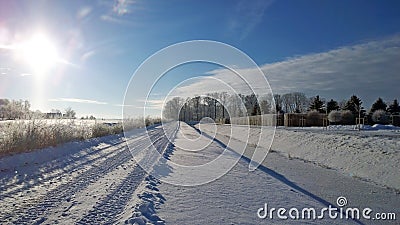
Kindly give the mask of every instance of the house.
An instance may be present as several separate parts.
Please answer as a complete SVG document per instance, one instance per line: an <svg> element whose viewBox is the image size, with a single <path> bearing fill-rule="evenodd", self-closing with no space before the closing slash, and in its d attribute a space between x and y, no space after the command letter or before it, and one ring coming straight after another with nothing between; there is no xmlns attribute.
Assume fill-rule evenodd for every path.
<svg viewBox="0 0 400 225"><path fill-rule="evenodd" d="M58 119L63 117L63 116L61 112L48 112L50 113L46 113L45 116L46 119Z"/></svg>

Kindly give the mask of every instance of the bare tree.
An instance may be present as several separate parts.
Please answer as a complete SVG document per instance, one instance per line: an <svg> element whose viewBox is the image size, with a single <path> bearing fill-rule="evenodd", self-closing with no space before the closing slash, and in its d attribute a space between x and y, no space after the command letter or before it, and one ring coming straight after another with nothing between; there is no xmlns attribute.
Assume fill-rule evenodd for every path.
<svg viewBox="0 0 400 225"><path fill-rule="evenodd" d="M241 96L237 95L230 95L228 101L229 102L228 106L227 106L231 116L234 117L239 117L244 116L246 110L243 109L244 104L243 103Z"/></svg>
<svg viewBox="0 0 400 225"><path fill-rule="evenodd" d="M225 119L226 108L228 103L229 97L228 93L227 92L223 92L219 94L219 100L220 104L221 112L222 113L221 118Z"/></svg>
<svg viewBox="0 0 400 225"><path fill-rule="evenodd" d="M306 112L307 110L308 100L305 94L300 92L296 92L292 93L288 93L281 96L283 108L285 112L290 113L297 113Z"/></svg>
<svg viewBox="0 0 400 225"><path fill-rule="evenodd" d="M274 95L275 106L275 110L278 112L282 112L283 110L283 101L281 95L277 94Z"/></svg>
<svg viewBox="0 0 400 225"><path fill-rule="evenodd" d="M69 107L65 109L64 117L67 118L71 119L75 119L76 112L70 107Z"/></svg>
<svg viewBox="0 0 400 225"><path fill-rule="evenodd" d="M184 103L184 99L179 97L174 97L174 98L167 102L166 103L164 106L163 111L163 117L167 119L179 120L180 111Z"/></svg>

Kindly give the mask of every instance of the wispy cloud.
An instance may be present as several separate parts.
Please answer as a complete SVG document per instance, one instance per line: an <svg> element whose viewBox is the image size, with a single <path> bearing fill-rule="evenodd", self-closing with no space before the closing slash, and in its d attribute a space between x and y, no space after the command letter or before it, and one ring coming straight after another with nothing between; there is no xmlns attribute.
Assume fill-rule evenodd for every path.
<svg viewBox="0 0 400 225"><path fill-rule="evenodd" d="M101 15L101 20L108 22L115 23L123 25L124 24L129 24L129 21L128 21L124 19L122 19L112 15Z"/></svg>
<svg viewBox="0 0 400 225"><path fill-rule="evenodd" d="M6 75L11 69L12 68L6 67L0 67L0 75Z"/></svg>
<svg viewBox="0 0 400 225"><path fill-rule="evenodd" d="M109 103L93 100L84 99L74 98L56 98L54 99L48 99L48 101L57 102L70 102L77 103L92 104L105 105Z"/></svg>
<svg viewBox="0 0 400 225"><path fill-rule="evenodd" d="M130 0L117 0L114 2L113 11L113 12L117 14L118 15L123 15L129 13L130 13L130 5L134 3L134 1Z"/></svg>
<svg viewBox="0 0 400 225"><path fill-rule="evenodd" d="M145 102L146 105L147 110L148 109L152 109L161 110L163 107L164 103L164 99L149 99L145 100L137 100L142 103L142 105L137 107L138 108L143 108Z"/></svg>
<svg viewBox="0 0 400 225"><path fill-rule="evenodd" d="M267 76L273 88L277 92L286 92L298 89L308 92L329 91L338 91L340 90L348 92L363 89L363 91L378 89L384 93L390 91L386 89L400 84L400 77L398 73L400 66L397 59L400 59L400 36L396 36L387 39L350 46L343 47L326 52L307 55L290 59L278 63L263 65L262 69Z"/></svg>
<svg viewBox="0 0 400 225"><path fill-rule="evenodd" d="M83 7L78 10L76 15L78 19L82 19L88 16L92 11L92 7L86 6Z"/></svg>
<svg viewBox="0 0 400 225"><path fill-rule="evenodd" d="M28 73L21 73L20 76L32 76L34 74Z"/></svg>
<svg viewBox="0 0 400 225"><path fill-rule="evenodd" d="M23 77L27 76L31 76L34 74L25 72L17 71L9 67L0 67L0 75L7 76L19 76Z"/></svg>
<svg viewBox="0 0 400 225"><path fill-rule="evenodd" d="M265 64L260 67L266 76L271 86L274 93L284 93L296 91L302 91L309 95L318 94L334 97L342 98L355 93L365 96L367 98L386 97L399 97L398 88L400 84L400 78L399 74L400 68L398 61L400 58L400 35L396 35L385 39L377 40L355 45L342 47L332 50L326 52L310 54L287 59L283 61L269 64ZM229 91L229 89L212 79L206 77L195 83L177 88L177 94L184 96L209 90L222 90ZM239 92L245 92L249 90L246 84L242 82L230 71L225 69L210 71L213 77L217 78L227 83ZM240 69L236 72L249 77L256 73L257 69L253 68ZM260 77L252 76L256 79L260 79Z"/></svg>
<svg viewBox="0 0 400 225"><path fill-rule="evenodd" d="M122 104L115 104L112 106L121 107L134 107L134 105L124 104L126 105Z"/></svg>
<svg viewBox="0 0 400 225"><path fill-rule="evenodd" d="M88 51L82 54L80 58L81 63L82 62L85 62L91 57L95 55L95 51L93 50L89 50L91 51Z"/></svg>
<svg viewBox="0 0 400 225"><path fill-rule="evenodd" d="M10 50L14 50L17 49L17 46L9 44L8 45L6 44L0 44L0 49L4 51Z"/></svg>
<svg viewBox="0 0 400 225"><path fill-rule="evenodd" d="M250 1L242 0L237 3L235 8L235 12L230 19L228 23L229 32L238 35L241 39L245 39L256 27L261 21L267 8L273 3L273 0L258 0Z"/></svg>
<svg viewBox="0 0 400 225"><path fill-rule="evenodd" d="M108 7L107 13L104 14L100 16L100 19L104 21L113 23L129 25L134 24L130 20L125 17L130 14L131 14L133 10L133 6L138 2L131 0L115 0L112 5L109 2L103 3L106 7Z"/></svg>

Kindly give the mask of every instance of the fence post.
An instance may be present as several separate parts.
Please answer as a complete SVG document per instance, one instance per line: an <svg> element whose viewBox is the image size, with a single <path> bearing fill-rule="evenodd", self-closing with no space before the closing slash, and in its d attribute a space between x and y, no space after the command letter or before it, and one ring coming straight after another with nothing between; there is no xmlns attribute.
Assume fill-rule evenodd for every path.
<svg viewBox="0 0 400 225"><path fill-rule="evenodd" d="M364 127L365 123L365 118L358 117L357 119L356 117L356 125L358 130L360 131L361 129L361 122Z"/></svg>
<svg viewBox="0 0 400 225"><path fill-rule="evenodd" d="M299 120L300 124L299 125L304 128L305 127L305 123L306 119L303 117L302 116Z"/></svg>
<svg viewBox="0 0 400 225"><path fill-rule="evenodd" d="M323 120L323 129L326 130L328 129L329 123L329 122L328 118L324 117Z"/></svg>

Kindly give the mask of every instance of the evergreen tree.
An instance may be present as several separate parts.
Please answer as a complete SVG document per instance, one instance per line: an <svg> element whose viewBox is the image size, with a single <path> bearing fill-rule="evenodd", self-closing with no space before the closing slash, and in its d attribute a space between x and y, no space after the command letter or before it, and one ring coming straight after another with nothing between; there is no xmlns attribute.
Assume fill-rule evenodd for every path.
<svg viewBox="0 0 400 225"><path fill-rule="evenodd" d="M339 107L338 102L332 99L328 102L327 103L327 111L329 114L332 110L333 111L339 110Z"/></svg>
<svg viewBox="0 0 400 225"><path fill-rule="evenodd" d="M391 105L390 104L387 110L390 114L395 115L399 115L400 113L400 107L398 102L396 98Z"/></svg>
<svg viewBox="0 0 400 225"><path fill-rule="evenodd" d="M386 111L387 105L383 100L382 98L378 98L376 102L374 103L373 104L371 108L370 113L372 113L378 110L381 110Z"/></svg>
<svg viewBox="0 0 400 225"><path fill-rule="evenodd" d="M360 115L362 118L365 114L365 111L363 107L362 108L362 103L361 99L354 95L346 102L346 103L343 109L351 111L354 116L358 117Z"/></svg>
<svg viewBox="0 0 400 225"><path fill-rule="evenodd" d="M312 110L319 111L317 112L323 113L324 111L324 103L320 98L318 94L310 103L309 109Z"/></svg>
<svg viewBox="0 0 400 225"><path fill-rule="evenodd" d="M261 115L261 111L260 107L258 103L258 101L255 101L253 108L252 106L251 116L260 115Z"/></svg>

